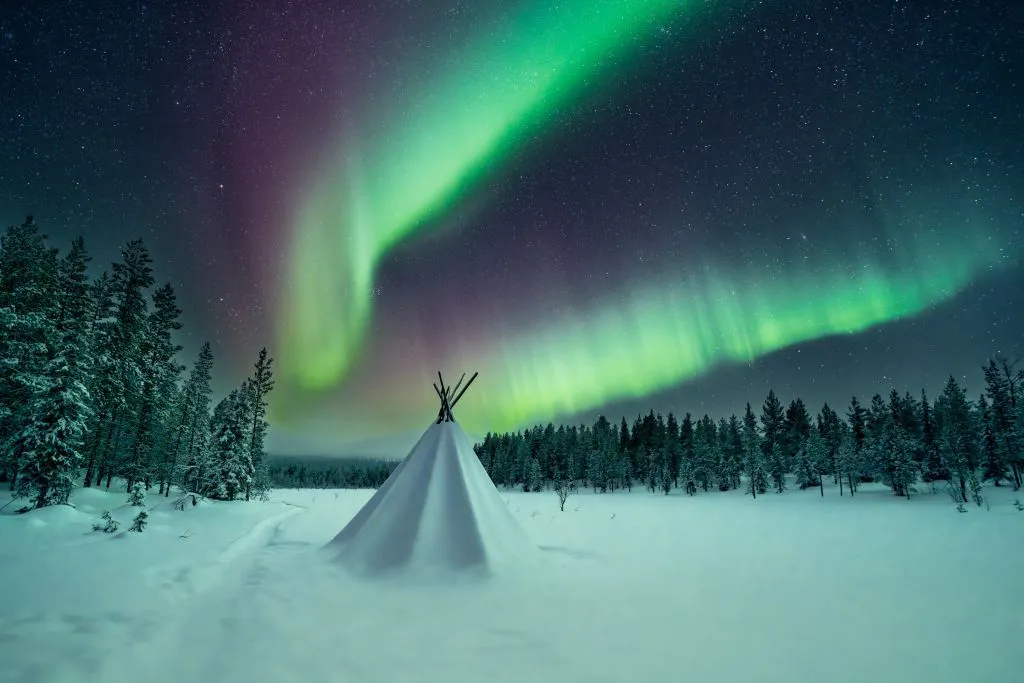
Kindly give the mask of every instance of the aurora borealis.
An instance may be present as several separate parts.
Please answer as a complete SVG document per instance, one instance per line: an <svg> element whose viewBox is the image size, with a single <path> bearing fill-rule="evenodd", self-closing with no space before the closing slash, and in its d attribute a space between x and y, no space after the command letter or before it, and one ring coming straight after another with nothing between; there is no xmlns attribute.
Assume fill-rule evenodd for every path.
<svg viewBox="0 0 1024 683"><path fill-rule="evenodd" d="M911 1L846 3L650 0L365 3L229 2L215 11L198 2L141 3L122 14L115 3L45 3L0 21L0 54L20 64L2 84L18 104L4 112L4 140L18 139L0 176L0 218L33 212L59 236L83 231L102 252L139 233L167 258L184 300L188 351L211 337L225 373L241 371L259 345L270 345L280 374L272 411L277 438L330 443L416 428L431 416L433 372L480 371L472 400L462 401L457 415L473 433L516 428L528 423L641 410L739 410L772 387L814 400L845 401L850 393L939 384L948 372L970 372L988 353L1024 353L1021 190L1024 186L1024 115L1016 103L1024 48L1015 41L1016 11L1009 3L952 12ZM105 56L101 66L74 59L91 50Z"/></svg>

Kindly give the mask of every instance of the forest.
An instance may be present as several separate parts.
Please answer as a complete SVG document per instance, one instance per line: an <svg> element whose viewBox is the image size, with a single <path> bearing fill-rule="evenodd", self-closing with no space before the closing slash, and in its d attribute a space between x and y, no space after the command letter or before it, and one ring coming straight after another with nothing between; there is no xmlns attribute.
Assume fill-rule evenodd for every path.
<svg viewBox="0 0 1024 683"><path fill-rule="evenodd" d="M139 239L123 246L120 260L91 280L88 275L90 258L80 237L61 256L31 218L0 235L0 480L32 507L66 503L76 485L110 487L116 478L130 491L155 489L167 497L173 488L221 500L262 498L271 487L377 488L399 463L393 461L266 456L267 400L274 386L272 360L263 348L249 377L211 408L213 359L209 342L204 344L190 369L178 362L181 349L173 340L181 314L172 285L155 283L149 251ZM473 448L496 486L528 492L554 489L561 495L582 486L603 493L639 488L667 494L678 488L687 494L740 489L754 497L791 486L823 489L827 480L843 495L855 495L861 482L881 481L897 496L912 497L922 485L943 486L958 505L983 502L982 483L1020 488L1024 471L1024 368L1000 355L980 367L985 389L974 400L952 375L936 399L896 391L872 396L865 405L854 396L841 413L826 404L814 415L799 397L786 404L771 390L756 413L748 402L742 414L720 417L650 413L614 424L602 416L592 425L540 425L514 433L489 434Z"/></svg>
<svg viewBox="0 0 1024 683"><path fill-rule="evenodd" d="M770 390L757 415L748 402L742 415L724 418L648 414L614 425L602 416L593 426L539 426L517 433L489 434L474 449L496 485L534 491L550 487L563 492L577 486L591 487L598 493L641 488L666 494L677 488L688 494L741 489L755 498L770 491L781 493L791 484L802 489L817 487L823 496L826 481L837 487L840 495L855 495L861 482L881 481L896 495L910 498L922 484L942 485L960 507L969 501L983 504L982 482L1019 489L1024 465L1022 438L1024 431L1024 372L1005 357L996 357L981 368L986 389L973 401L953 375L948 378L940 395L931 402L923 390L918 398L892 389L886 398L876 393L865 406L854 396L842 416L826 403L814 416L799 397L786 405Z"/></svg>
<svg viewBox="0 0 1024 683"><path fill-rule="evenodd" d="M190 369L179 362L181 347L172 340L181 314L172 285L155 283L150 253L140 239L123 246L120 260L94 278L89 277L90 258L82 238L75 239L63 255L51 245L31 216L20 225L8 227L0 239L0 480L30 508L67 503L76 485L107 487L117 478L136 498L154 486L166 498L174 487L197 495L226 500L263 496L269 487L264 448L268 397L273 388L272 361L264 347L259 353L250 376L211 408L213 359L209 342L204 343Z"/></svg>
<svg viewBox="0 0 1024 683"><path fill-rule="evenodd" d="M270 485L274 488L379 488L401 461L370 458L272 455L267 457L267 469Z"/></svg>

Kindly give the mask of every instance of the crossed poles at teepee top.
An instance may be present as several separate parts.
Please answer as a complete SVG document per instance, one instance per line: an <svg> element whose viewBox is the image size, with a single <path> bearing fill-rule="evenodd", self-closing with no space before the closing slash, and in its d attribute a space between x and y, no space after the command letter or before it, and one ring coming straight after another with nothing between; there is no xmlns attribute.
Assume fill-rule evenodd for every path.
<svg viewBox="0 0 1024 683"><path fill-rule="evenodd" d="M465 378L465 372L462 376L459 381L454 387L450 386L446 387L439 370L438 375L440 383L440 389L436 383L432 384L436 393L441 401L441 406L436 423L439 424L443 422L455 422L452 410L475 379L479 373L475 372L460 392L459 388Z"/></svg>

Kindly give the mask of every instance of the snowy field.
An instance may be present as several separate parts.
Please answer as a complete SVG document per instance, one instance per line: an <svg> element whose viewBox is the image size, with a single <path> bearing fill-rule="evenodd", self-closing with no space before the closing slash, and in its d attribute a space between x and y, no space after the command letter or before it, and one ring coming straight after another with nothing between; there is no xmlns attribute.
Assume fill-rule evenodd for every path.
<svg viewBox="0 0 1024 683"><path fill-rule="evenodd" d="M451 584L366 581L347 575L321 550L371 495L371 491L275 491L269 503L208 503L176 512L161 497L144 534L91 532L91 525L106 508L127 527L134 514L123 493L78 492L71 506L11 515L17 503L0 515L0 681L51 683L76 681L271 683L329 681L333 683L603 681L979 683L1021 680L1021 640L1024 624L1024 513L1015 510L1011 491L986 489L992 506L958 514L945 493L922 495L909 501L869 487L852 500L830 490L769 494L754 501L738 493L667 497L643 492L572 496L561 514L554 494L501 493L532 540L544 550L513 576Z"/></svg>

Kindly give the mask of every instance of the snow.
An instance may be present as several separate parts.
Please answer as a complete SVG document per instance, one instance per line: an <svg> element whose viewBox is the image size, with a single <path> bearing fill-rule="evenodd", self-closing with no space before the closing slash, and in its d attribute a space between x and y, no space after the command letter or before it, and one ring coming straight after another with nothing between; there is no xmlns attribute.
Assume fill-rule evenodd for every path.
<svg viewBox="0 0 1024 683"><path fill-rule="evenodd" d="M479 575L492 575L510 566L530 561L536 550L507 508L473 450L472 445L457 423L444 422L430 425L408 455L367 503L328 545L344 565L364 575L392 577L399 574L407 576L444 578L453 571L470 572Z"/></svg>
<svg viewBox="0 0 1024 683"><path fill-rule="evenodd" d="M1015 510L1013 492L987 488L991 506L958 514L944 492L900 500L876 485L866 485L853 500L831 489L749 497L737 492L663 496L645 491L573 495L561 513L555 493L498 493L513 517L540 551L534 564L482 580L423 581L413 576L385 582L359 577L340 566L324 547L372 496L372 491L274 491L270 502L205 503L180 512L150 493L152 525L140 534L91 532L91 524L108 508L125 529L136 513L123 492L77 491L70 506L12 516L13 504L0 517L0 681L38 682L203 681L250 683L295 681L374 682L664 681L999 682L1019 680L1019 635L1024 632L1024 544L1020 543L1024 514Z"/></svg>

